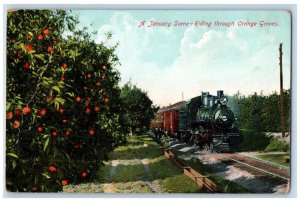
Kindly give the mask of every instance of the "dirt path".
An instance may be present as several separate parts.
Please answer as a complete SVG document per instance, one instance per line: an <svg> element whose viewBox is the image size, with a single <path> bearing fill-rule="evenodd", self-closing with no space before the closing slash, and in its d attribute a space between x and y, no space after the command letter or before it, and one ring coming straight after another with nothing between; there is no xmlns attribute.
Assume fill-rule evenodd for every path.
<svg viewBox="0 0 300 202"><path fill-rule="evenodd" d="M107 183L103 184L103 187L104 193L118 193L118 191L115 187L113 183Z"/></svg>
<svg viewBox="0 0 300 202"><path fill-rule="evenodd" d="M147 135L142 135L128 140L128 145L116 148L109 156L109 161L105 162L105 165L101 167L97 174L98 178L94 182L84 183L76 185L68 185L64 187L64 192L99 193L199 193L199 188L195 183L187 177L182 174L182 172L167 159L163 155L163 148Z"/></svg>
<svg viewBox="0 0 300 202"><path fill-rule="evenodd" d="M146 178L144 182L152 189L152 192L157 193L163 193L163 191L158 181L156 180L152 181L148 181ZM149 159L142 159L141 162L144 166L145 172L147 175L151 175L151 172L148 165L149 165Z"/></svg>
<svg viewBox="0 0 300 202"><path fill-rule="evenodd" d="M149 166L149 159L134 159L132 160L113 160L106 163L111 166L109 172L109 178L108 182L104 183L88 183L76 185L69 185L64 187L64 192L90 192L113 193L164 193L158 180L150 181L151 172ZM117 174L117 170L118 166L125 166L143 165L144 175L143 179L136 181L121 183L123 182L117 182L113 180L116 174Z"/></svg>
<svg viewBox="0 0 300 202"><path fill-rule="evenodd" d="M149 163L149 159L134 159L132 160L113 160L108 163L111 164L110 174L110 178L113 179L116 173L116 170L117 166L122 165L130 166L131 165L138 165L140 164L144 166L145 175L144 179L137 183L136 182L128 183L124 186L119 186L119 188L116 187L117 183L113 181L111 183L107 183L103 184L103 187L104 193L126 193L131 192L131 189L136 186L140 186L144 188L146 185L150 188L152 193L163 193L163 191L158 181L157 180L151 181L147 178L152 175L148 165Z"/></svg>

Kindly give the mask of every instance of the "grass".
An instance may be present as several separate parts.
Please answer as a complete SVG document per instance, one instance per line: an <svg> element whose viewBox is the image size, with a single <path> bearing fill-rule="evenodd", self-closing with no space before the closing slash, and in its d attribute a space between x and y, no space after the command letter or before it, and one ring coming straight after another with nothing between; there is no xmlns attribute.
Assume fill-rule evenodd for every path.
<svg viewBox="0 0 300 202"><path fill-rule="evenodd" d="M186 180L186 176L182 175L175 175L177 176L170 177L163 181L163 186L164 184L165 190L169 193L201 193L201 192L195 183L190 180L188 181Z"/></svg>
<svg viewBox="0 0 300 202"><path fill-rule="evenodd" d="M134 188L134 193L149 193L149 188L142 182L152 182L154 181L159 184L163 192L168 193L196 193L200 192L198 186L191 180L187 177L183 175L181 171L173 164L163 156L163 148L146 135L136 136L132 139L128 139L128 145L119 147L109 155L109 160L122 160L134 162L144 159L149 160L147 165L140 163L135 163L131 165L120 164L114 167L109 163L101 167L98 175L100 183L114 183L116 188L124 190L126 189L130 190L126 193L132 193L132 189Z"/></svg>
<svg viewBox="0 0 300 202"><path fill-rule="evenodd" d="M255 157L260 159L268 161L281 165L289 167L290 165L290 163L285 161L285 156L291 156L287 153L288 154L263 154L255 155Z"/></svg>

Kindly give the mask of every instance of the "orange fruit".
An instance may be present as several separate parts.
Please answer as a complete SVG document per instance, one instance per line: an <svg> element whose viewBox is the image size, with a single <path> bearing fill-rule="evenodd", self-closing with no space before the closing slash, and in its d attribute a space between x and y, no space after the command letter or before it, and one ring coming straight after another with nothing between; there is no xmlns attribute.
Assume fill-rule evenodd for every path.
<svg viewBox="0 0 300 202"><path fill-rule="evenodd" d="M15 128L19 128L20 124L21 123L17 120L16 119L13 123L12 127L13 125L13 128L17 129Z"/></svg>
<svg viewBox="0 0 300 202"><path fill-rule="evenodd" d="M83 171L85 172L82 172L81 175L82 177L86 177L87 176L87 172Z"/></svg>
<svg viewBox="0 0 300 202"><path fill-rule="evenodd" d="M48 171L53 173L54 172L58 171L57 170L57 167L53 165L52 165L48 167Z"/></svg>
<svg viewBox="0 0 300 202"><path fill-rule="evenodd" d="M105 70L108 68L104 65L103 67L102 65L102 69Z"/></svg>
<svg viewBox="0 0 300 202"><path fill-rule="evenodd" d="M52 101L53 99L53 97L52 96L48 96L47 99L47 101L48 103Z"/></svg>
<svg viewBox="0 0 300 202"><path fill-rule="evenodd" d="M33 48L30 44L26 44L24 47L27 53L28 52L33 50Z"/></svg>
<svg viewBox="0 0 300 202"><path fill-rule="evenodd" d="M90 135L94 135L95 133L96 132L92 129L90 129L89 132Z"/></svg>
<svg viewBox="0 0 300 202"><path fill-rule="evenodd" d="M68 136L69 134L70 136L70 130L66 130L65 129L64 134Z"/></svg>
<svg viewBox="0 0 300 202"><path fill-rule="evenodd" d="M26 44L24 47L27 53L28 52L29 52L33 50L33 48L30 44Z"/></svg>
<svg viewBox="0 0 300 202"><path fill-rule="evenodd" d="M68 180L65 179L61 181L62 186L64 186L68 185Z"/></svg>
<svg viewBox="0 0 300 202"><path fill-rule="evenodd" d="M27 70L30 68L30 63L29 62L25 62L23 65L23 68Z"/></svg>
<svg viewBox="0 0 300 202"><path fill-rule="evenodd" d="M20 109L16 109L15 112L16 117L17 116L21 116L21 112L22 113Z"/></svg>
<svg viewBox="0 0 300 202"><path fill-rule="evenodd" d="M46 35L50 34L49 33L49 28L48 30L47 28L43 30L43 34Z"/></svg>
<svg viewBox="0 0 300 202"><path fill-rule="evenodd" d="M52 46L48 46L47 48L48 52L50 52L54 50Z"/></svg>
<svg viewBox="0 0 300 202"><path fill-rule="evenodd" d="M63 69L66 69L67 68L67 64L65 63L62 64Z"/></svg>
<svg viewBox="0 0 300 202"><path fill-rule="evenodd" d="M6 119L12 119L13 117L13 113L12 112L8 112L6 115Z"/></svg>
<svg viewBox="0 0 300 202"><path fill-rule="evenodd" d="M24 107L22 110L22 111L24 115L28 115L31 111L31 108L27 106L28 107Z"/></svg>
<svg viewBox="0 0 300 202"><path fill-rule="evenodd" d="M43 38L43 35L41 34L40 33L37 37L37 38L40 42Z"/></svg>
<svg viewBox="0 0 300 202"><path fill-rule="evenodd" d="M51 136L56 137L57 136L57 132L54 130L52 131L51 132Z"/></svg>
<svg viewBox="0 0 300 202"><path fill-rule="evenodd" d="M91 113L91 109L90 108L86 108L86 112L87 114Z"/></svg>
<svg viewBox="0 0 300 202"><path fill-rule="evenodd" d="M40 134L43 130L43 128L42 127L38 127L37 130Z"/></svg>
<svg viewBox="0 0 300 202"><path fill-rule="evenodd" d="M98 82L97 81L96 86L101 86L101 84L102 83Z"/></svg>
<svg viewBox="0 0 300 202"><path fill-rule="evenodd" d="M104 100L106 103L109 101L109 98L106 97Z"/></svg>
<svg viewBox="0 0 300 202"><path fill-rule="evenodd" d="M38 114L41 116L45 116L46 112L46 110L47 109L43 108L39 110Z"/></svg>
<svg viewBox="0 0 300 202"><path fill-rule="evenodd" d="M76 144L74 147L74 148L79 149L81 148L81 145L80 144Z"/></svg>
<svg viewBox="0 0 300 202"><path fill-rule="evenodd" d="M99 106L95 106L94 109L94 111L99 111L100 109L100 107Z"/></svg>
<svg viewBox="0 0 300 202"><path fill-rule="evenodd" d="M75 101L80 102L81 100L81 98L80 97L76 97L75 100Z"/></svg>
<svg viewBox="0 0 300 202"><path fill-rule="evenodd" d="M61 114L63 114L64 113L64 109L63 108L59 108L58 112Z"/></svg>

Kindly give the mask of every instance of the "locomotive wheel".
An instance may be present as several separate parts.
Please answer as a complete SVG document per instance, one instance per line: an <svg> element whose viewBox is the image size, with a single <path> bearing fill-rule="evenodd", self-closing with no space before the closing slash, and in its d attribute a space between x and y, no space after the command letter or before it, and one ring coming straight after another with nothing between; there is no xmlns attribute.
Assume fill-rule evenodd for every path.
<svg viewBox="0 0 300 202"><path fill-rule="evenodd" d="M193 140L193 146L197 146L198 142L197 138L194 137Z"/></svg>
<svg viewBox="0 0 300 202"><path fill-rule="evenodd" d="M209 145L205 143L203 146L203 150L207 151L211 150L210 149Z"/></svg>

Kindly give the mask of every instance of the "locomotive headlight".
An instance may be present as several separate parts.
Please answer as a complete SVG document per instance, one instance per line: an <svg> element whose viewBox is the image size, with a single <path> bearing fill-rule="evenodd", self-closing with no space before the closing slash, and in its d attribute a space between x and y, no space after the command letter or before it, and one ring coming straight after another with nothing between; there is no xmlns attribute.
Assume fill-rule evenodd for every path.
<svg viewBox="0 0 300 202"><path fill-rule="evenodd" d="M229 100L225 97L221 97L223 98L220 98L220 102L222 105L226 105L228 101Z"/></svg>
<svg viewBox="0 0 300 202"><path fill-rule="evenodd" d="M221 118L223 122L226 122L228 120L227 117L228 116L222 116Z"/></svg>

